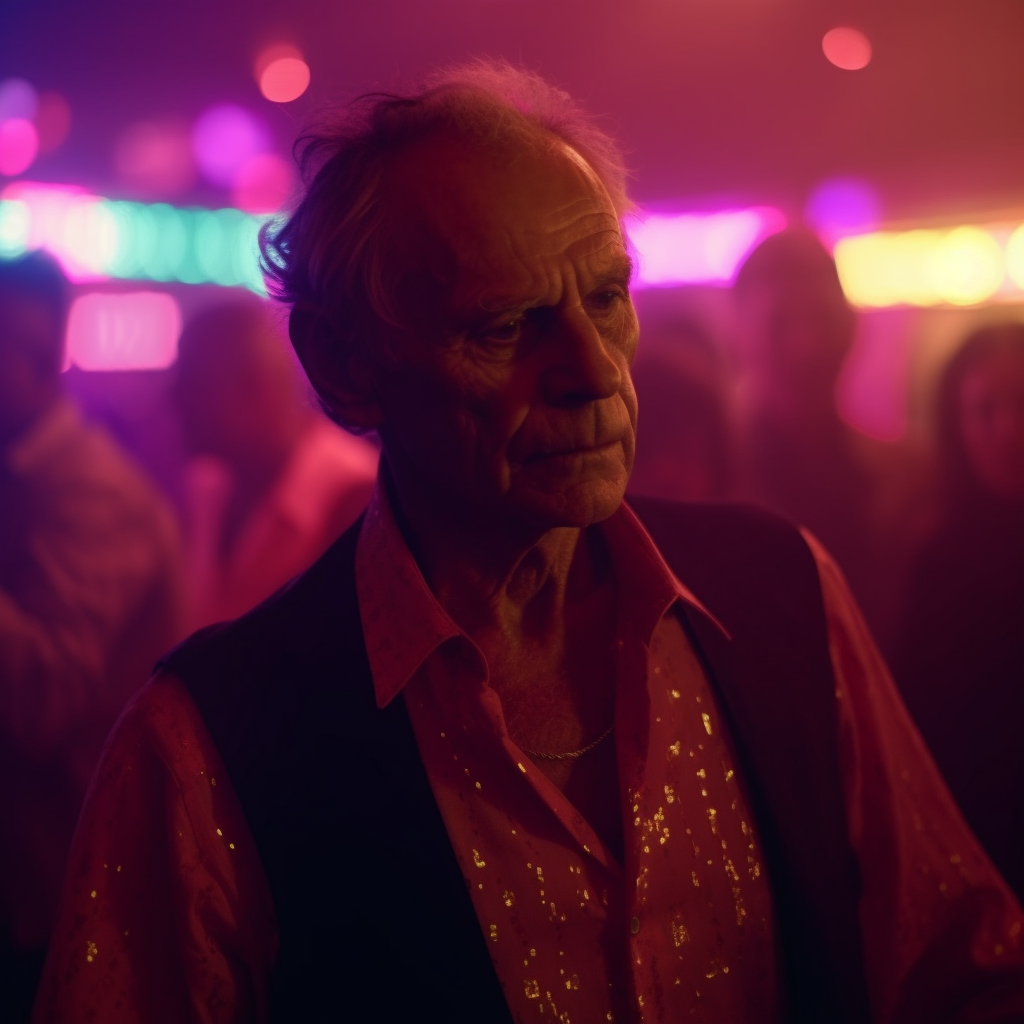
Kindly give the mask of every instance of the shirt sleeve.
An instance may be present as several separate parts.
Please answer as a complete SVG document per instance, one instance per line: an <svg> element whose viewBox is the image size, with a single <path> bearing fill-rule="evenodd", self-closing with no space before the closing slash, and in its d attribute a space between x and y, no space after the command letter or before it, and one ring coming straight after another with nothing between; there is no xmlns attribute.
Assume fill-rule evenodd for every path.
<svg viewBox="0 0 1024 1024"><path fill-rule="evenodd" d="M860 911L866 971L875 1020L885 1024L909 1021L984 1022L1024 1020L1024 953L1021 934L1024 914L962 818L897 693L893 681L836 564L812 536L804 534L817 561L824 599L831 657L836 677L841 759L850 837L861 868L863 890Z"/></svg>
<svg viewBox="0 0 1024 1024"><path fill-rule="evenodd" d="M106 1024L230 1024L268 1020L268 983L277 943L271 895L241 809L210 736L183 684L165 675L150 682L127 709L111 737L85 805L70 856L60 912L36 1002L34 1024L96 1021Z"/></svg>

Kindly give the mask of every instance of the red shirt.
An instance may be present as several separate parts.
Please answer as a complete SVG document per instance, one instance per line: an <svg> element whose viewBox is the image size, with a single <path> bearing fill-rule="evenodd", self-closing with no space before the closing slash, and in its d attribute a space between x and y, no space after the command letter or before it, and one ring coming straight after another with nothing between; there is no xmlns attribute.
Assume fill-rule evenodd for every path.
<svg viewBox="0 0 1024 1024"><path fill-rule="evenodd" d="M717 702L671 609L676 601L700 604L673 575L626 506L599 527L611 553L622 610L615 642L619 665L615 731L626 847L625 865L618 865L586 821L510 739L481 654L433 598L378 491L368 513L357 550L357 588L378 704L405 697L420 751L516 1021L771 1021L780 1019L772 904L744 791ZM265 1020L267 983L276 950L271 901L252 840L212 742L182 684L167 677L153 681L121 720L85 810L70 867L63 909L37 1005L36 1020ZM1020 1006L1022 913L966 828L912 727L834 563L810 540L819 563L837 685L837 710L848 825L863 877L862 928L873 1017L880 1022L918 1019L925 1004L947 1006L954 1020L1002 1020Z"/></svg>

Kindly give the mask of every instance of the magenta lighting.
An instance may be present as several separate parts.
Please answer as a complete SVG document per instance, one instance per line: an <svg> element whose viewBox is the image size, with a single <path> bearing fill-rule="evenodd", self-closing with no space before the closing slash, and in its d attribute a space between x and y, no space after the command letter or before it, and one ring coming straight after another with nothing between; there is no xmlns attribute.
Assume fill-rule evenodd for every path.
<svg viewBox="0 0 1024 1024"><path fill-rule="evenodd" d="M780 211L768 206L708 213L640 214L627 218L626 229L638 256L638 268L634 287L668 287L684 284L726 284L731 281L739 264L759 241L783 228L787 222Z"/></svg>
<svg viewBox="0 0 1024 1024"><path fill-rule="evenodd" d="M89 371L160 370L172 366L177 357L177 346L182 327L181 311L175 298L164 292L141 291L128 293L96 292L83 295L73 301L69 314L66 337L66 365Z"/></svg>
<svg viewBox="0 0 1024 1024"><path fill-rule="evenodd" d="M193 152L197 164L204 176L213 183L229 187L233 185L240 170L248 161L270 151L272 147L270 133L264 122L250 111L232 104L220 104L208 108L197 118L192 131Z"/></svg>

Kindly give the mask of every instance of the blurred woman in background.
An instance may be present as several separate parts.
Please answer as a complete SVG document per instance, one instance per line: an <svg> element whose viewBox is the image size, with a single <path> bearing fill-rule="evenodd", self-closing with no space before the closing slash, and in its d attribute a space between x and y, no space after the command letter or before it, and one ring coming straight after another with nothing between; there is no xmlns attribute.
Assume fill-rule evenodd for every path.
<svg viewBox="0 0 1024 1024"><path fill-rule="evenodd" d="M1024 734L1024 323L988 326L973 333L949 362L940 381L937 397L937 439L944 484L942 515L933 538L922 550L915 565L895 673L909 707L972 828L1019 897L1024 898L1024 765L1020 756Z"/></svg>

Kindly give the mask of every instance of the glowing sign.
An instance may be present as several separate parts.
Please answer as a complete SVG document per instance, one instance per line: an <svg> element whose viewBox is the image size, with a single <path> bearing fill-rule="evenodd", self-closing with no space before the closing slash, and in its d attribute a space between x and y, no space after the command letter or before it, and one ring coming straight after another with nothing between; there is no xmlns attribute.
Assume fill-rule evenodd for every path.
<svg viewBox="0 0 1024 1024"><path fill-rule="evenodd" d="M112 293L94 292L75 299L70 308L66 337L66 364L90 371L137 370L166 369L177 359L177 346L182 327L182 314L173 296L159 292Z"/></svg>
<svg viewBox="0 0 1024 1024"><path fill-rule="evenodd" d="M233 208L216 210L177 208L164 203L148 204L101 199L72 186L57 186L17 180L0 191L0 254L13 257L27 250L45 248L59 260L71 280L79 282L113 278L240 286L264 295L265 289L258 265L257 234L264 220Z"/></svg>
<svg viewBox="0 0 1024 1024"><path fill-rule="evenodd" d="M859 70L867 66L872 56L872 48L869 40L863 33L856 29L848 27L837 27L826 33L822 40L822 49L826 57L834 66L846 70Z"/></svg>
<svg viewBox="0 0 1024 1024"><path fill-rule="evenodd" d="M779 211L771 208L752 208L712 213L651 214L628 218L626 229L639 258L635 287L661 287L692 283L726 283L731 281L739 264L758 242L785 226L785 219Z"/></svg>
<svg viewBox="0 0 1024 1024"><path fill-rule="evenodd" d="M976 226L896 232L880 232L844 238L836 243L834 253L844 291L853 304L868 307L903 305L926 306L940 305L967 306L980 304L1002 297L1019 299L1024 288L1024 225L1012 232L1005 226L995 225L986 227Z"/></svg>

